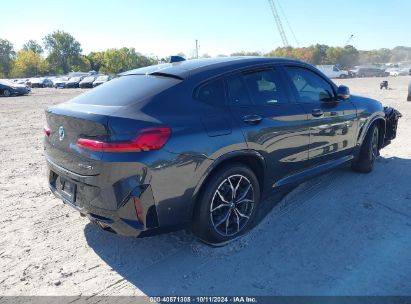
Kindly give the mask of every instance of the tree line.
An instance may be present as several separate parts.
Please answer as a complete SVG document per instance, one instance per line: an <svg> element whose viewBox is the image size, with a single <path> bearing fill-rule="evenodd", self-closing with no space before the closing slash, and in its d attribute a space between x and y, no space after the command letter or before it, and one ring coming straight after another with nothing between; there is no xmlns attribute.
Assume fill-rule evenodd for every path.
<svg viewBox="0 0 411 304"><path fill-rule="evenodd" d="M261 56L282 57L298 59L314 65L320 65L339 64L346 68L351 68L358 65L379 65L387 63L411 62L411 47L398 46L392 49L383 48L376 50L370 50L366 51L362 50L358 50L354 47L350 45L343 47L332 47L327 45L318 44L307 47L296 48L288 47L280 47L266 54L258 52L239 52L231 54L231 56L238 56L242 55L249 56Z"/></svg>
<svg viewBox="0 0 411 304"><path fill-rule="evenodd" d="M11 42L5 39L0 39L0 78L7 78L30 77L41 75L49 75L66 74L73 71L87 71L94 70L101 73L113 75L119 73L132 69L150 65L157 63L157 58L146 56L136 51L135 48L114 48L99 52L92 52L87 55L82 54L81 44L70 34L62 31L56 31L43 37L42 45L36 41L30 40L23 45L22 49L16 52Z"/></svg>
<svg viewBox="0 0 411 304"><path fill-rule="evenodd" d="M158 57L146 56L138 52L133 48L114 48L99 52L92 52L86 55L84 54L80 43L69 33L62 31L56 31L45 36L41 44L31 39L23 45L22 49L16 52L12 43L5 39L0 39L0 78L7 78L30 77L41 75L67 74L72 71L85 71L94 70L98 72L112 75L133 69L158 63ZM306 47L297 48L287 47L280 47L265 54L260 52L238 52L230 54L230 56L261 56L284 57L299 59L315 65L324 64L338 64L348 68L356 65L377 64L390 62L411 61L411 47L400 46L392 49L384 49L366 51L358 50L350 45L343 47L335 47L319 44ZM202 57L211 57L205 53ZM185 56L181 52L179 56Z"/></svg>

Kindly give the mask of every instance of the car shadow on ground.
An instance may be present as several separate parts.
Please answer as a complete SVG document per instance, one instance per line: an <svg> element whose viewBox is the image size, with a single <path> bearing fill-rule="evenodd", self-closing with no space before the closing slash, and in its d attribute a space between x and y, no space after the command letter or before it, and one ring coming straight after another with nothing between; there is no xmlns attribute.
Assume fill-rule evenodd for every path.
<svg viewBox="0 0 411 304"><path fill-rule="evenodd" d="M103 294L109 294L131 284L140 290L135 294L143 293L149 296L166 295L303 295L407 295L411 294L411 214L411 189L408 184L411 179L411 160L398 158L379 158L373 174L356 174L348 168L342 168L313 179L299 186L278 202L274 200L272 210L250 233L225 247L213 248L199 242L188 232L182 231L141 239L126 238L104 231L92 224L85 226L85 235L88 243L98 256L123 278L115 284L103 288Z"/></svg>

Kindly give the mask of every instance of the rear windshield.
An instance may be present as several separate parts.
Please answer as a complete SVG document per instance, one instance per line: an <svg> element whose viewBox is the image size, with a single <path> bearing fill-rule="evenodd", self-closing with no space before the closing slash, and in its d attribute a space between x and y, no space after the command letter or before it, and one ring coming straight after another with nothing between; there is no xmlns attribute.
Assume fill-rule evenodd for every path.
<svg viewBox="0 0 411 304"><path fill-rule="evenodd" d="M126 106L134 104L148 97L159 93L181 82L181 80L165 77L145 75L131 75L127 76L122 76L95 88L71 100L72 103L83 104L88 104L106 106Z"/></svg>

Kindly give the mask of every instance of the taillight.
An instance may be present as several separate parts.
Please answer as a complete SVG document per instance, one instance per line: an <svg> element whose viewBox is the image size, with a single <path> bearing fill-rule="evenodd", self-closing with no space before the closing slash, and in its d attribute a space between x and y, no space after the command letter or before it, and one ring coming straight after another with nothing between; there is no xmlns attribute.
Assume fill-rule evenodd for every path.
<svg viewBox="0 0 411 304"><path fill-rule="evenodd" d="M165 145L171 134L171 129L167 127L162 127L158 128L154 128L142 130L133 140L125 142L106 142L97 140L87 139L81 138L77 140L77 146L80 148L92 151L101 152L111 152L116 153L131 152L137 152L157 150L161 149Z"/></svg>
<svg viewBox="0 0 411 304"><path fill-rule="evenodd" d="M44 126L43 131L45 136L49 137L51 133L51 129L46 126Z"/></svg>

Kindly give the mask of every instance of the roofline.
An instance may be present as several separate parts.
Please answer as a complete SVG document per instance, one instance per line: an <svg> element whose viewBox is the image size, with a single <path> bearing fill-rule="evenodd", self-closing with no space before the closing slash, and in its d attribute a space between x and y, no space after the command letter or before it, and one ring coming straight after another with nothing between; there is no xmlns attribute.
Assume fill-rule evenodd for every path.
<svg viewBox="0 0 411 304"><path fill-rule="evenodd" d="M155 75L174 78L183 80L200 73L211 69L215 69L233 66L237 63L249 63L249 65L268 64L277 62L284 63L292 62L308 65L308 63L298 60L289 58L269 57L239 56L234 57L228 57L204 59L195 59L174 63L168 63L155 65L132 70L118 74L118 76L139 75Z"/></svg>

